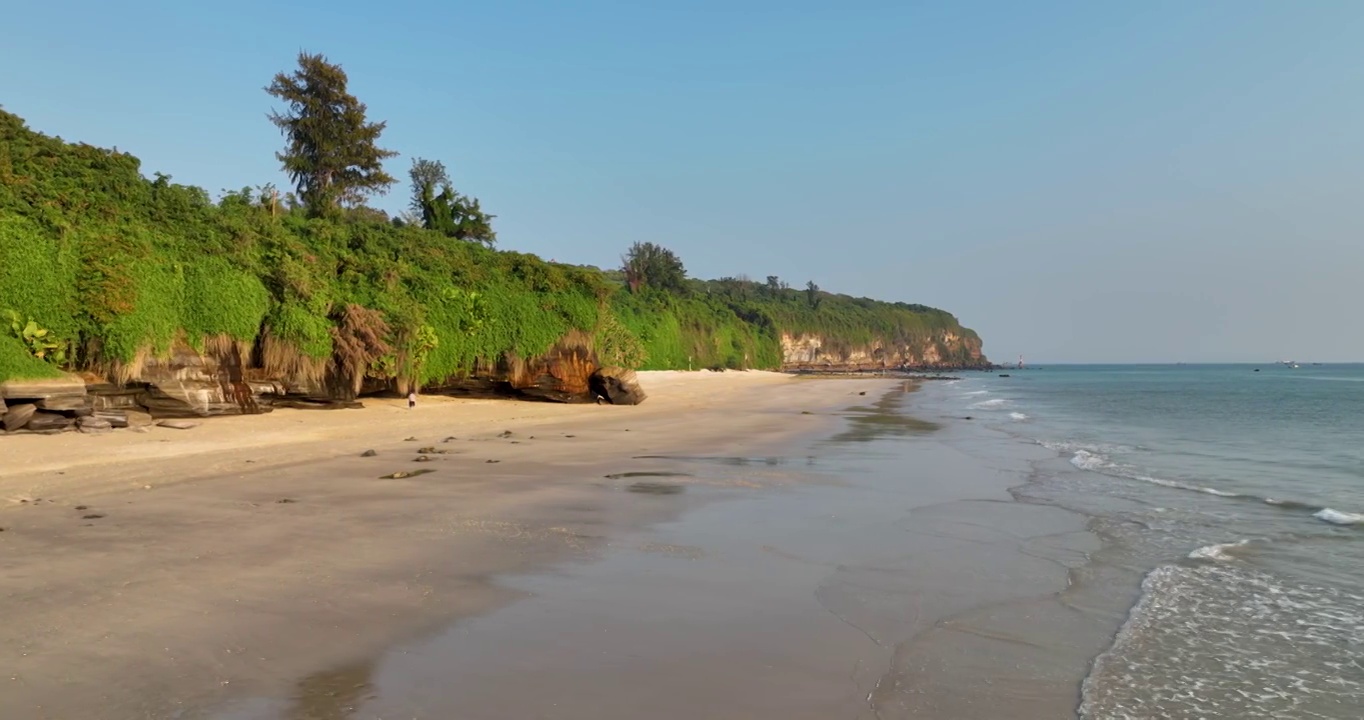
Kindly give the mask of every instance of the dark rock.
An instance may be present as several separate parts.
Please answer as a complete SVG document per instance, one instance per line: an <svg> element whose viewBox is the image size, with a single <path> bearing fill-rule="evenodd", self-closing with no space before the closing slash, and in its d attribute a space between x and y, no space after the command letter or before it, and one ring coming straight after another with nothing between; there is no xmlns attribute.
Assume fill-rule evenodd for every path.
<svg viewBox="0 0 1364 720"><path fill-rule="evenodd" d="M591 391L614 405L637 405L644 401L647 396L639 384L635 370L613 367L605 367L597 370L590 378Z"/></svg>
<svg viewBox="0 0 1364 720"><path fill-rule="evenodd" d="M73 426L76 421L61 414L38 411L29 420L26 427L36 432L61 432Z"/></svg>
<svg viewBox="0 0 1364 720"><path fill-rule="evenodd" d="M186 430L195 428L199 426L199 423L194 422L190 422L186 420L163 420L155 424L161 427L180 430Z"/></svg>
<svg viewBox="0 0 1364 720"><path fill-rule="evenodd" d="M93 412L92 417L102 420L110 424L111 428L125 428L129 427L129 422L127 413L120 410L97 410Z"/></svg>
<svg viewBox="0 0 1364 720"><path fill-rule="evenodd" d="M105 514L95 513L91 513L82 516L82 519L88 519L86 520L95 519L100 519L105 517Z"/></svg>
<svg viewBox="0 0 1364 720"><path fill-rule="evenodd" d="M87 417L82 417L77 420L77 427L80 432L88 434L104 433L111 432L113 428L112 424L107 420L92 416Z"/></svg>
<svg viewBox="0 0 1364 720"><path fill-rule="evenodd" d="M372 449L364 451L365 452L361 453L361 457L372 457L377 456L377 452Z"/></svg>
<svg viewBox="0 0 1364 720"><path fill-rule="evenodd" d="M425 447L417 450L416 452L419 454L433 454L437 452L436 447Z"/></svg>
<svg viewBox="0 0 1364 720"><path fill-rule="evenodd" d="M25 427L37 410L36 405L28 403L10 406L3 417L3 426L6 431L15 431Z"/></svg>
<svg viewBox="0 0 1364 720"><path fill-rule="evenodd" d="M508 430L501 433L499 435L500 438L509 438L513 436L512 432Z"/></svg>
<svg viewBox="0 0 1364 720"><path fill-rule="evenodd" d="M411 436L406 438L405 437L405 441L416 441L419 439L415 436Z"/></svg>

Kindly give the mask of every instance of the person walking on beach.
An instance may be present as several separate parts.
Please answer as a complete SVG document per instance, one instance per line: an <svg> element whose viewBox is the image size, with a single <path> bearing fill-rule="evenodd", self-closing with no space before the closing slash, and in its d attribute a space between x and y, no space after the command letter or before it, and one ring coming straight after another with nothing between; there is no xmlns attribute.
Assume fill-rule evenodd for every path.
<svg viewBox="0 0 1364 720"><path fill-rule="evenodd" d="M416 404L417 398L417 394L415 389L411 389L408 395L408 403L409 409L414 409Z"/></svg>

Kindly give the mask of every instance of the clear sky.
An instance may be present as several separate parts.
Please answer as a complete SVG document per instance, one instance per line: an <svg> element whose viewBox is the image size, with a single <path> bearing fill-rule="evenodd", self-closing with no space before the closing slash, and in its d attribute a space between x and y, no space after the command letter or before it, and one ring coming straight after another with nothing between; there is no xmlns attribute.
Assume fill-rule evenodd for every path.
<svg viewBox="0 0 1364 720"><path fill-rule="evenodd" d="M695 277L778 275L797 286L812 278L827 290L942 306L979 331L995 360L1080 361L1364 360L1364 202L1364 1L1066 2L646 2L107 2L12 3L0 47L0 104L43 132L135 153L147 174L158 170L213 191L283 181L273 155L283 141L265 117L273 102L261 89L304 48L342 63L372 118L389 122L382 144L403 154L388 169L402 178L413 155L445 161L458 187L496 214L500 246L567 262L612 265L633 240L656 241L677 251ZM394 212L405 204L401 187L377 203Z"/></svg>

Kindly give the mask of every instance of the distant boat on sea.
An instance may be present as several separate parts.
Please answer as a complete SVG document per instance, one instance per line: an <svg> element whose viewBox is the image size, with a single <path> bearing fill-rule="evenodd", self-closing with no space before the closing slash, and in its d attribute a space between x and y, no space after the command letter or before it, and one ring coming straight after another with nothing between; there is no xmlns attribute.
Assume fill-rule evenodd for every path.
<svg viewBox="0 0 1364 720"><path fill-rule="evenodd" d="M1280 364L1290 368L1294 368L1295 369L1300 367L1298 363L1294 361L1285 360L1280 362Z"/></svg>

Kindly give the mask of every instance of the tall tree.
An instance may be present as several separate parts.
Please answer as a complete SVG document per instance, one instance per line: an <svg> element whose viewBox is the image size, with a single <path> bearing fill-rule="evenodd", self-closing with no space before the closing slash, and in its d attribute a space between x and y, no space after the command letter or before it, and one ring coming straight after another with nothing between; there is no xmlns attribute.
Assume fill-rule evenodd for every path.
<svg viewBox="0 0 1364 720"><path fill-rule="evenodd" d="M413 212L420 216L424 213L426 202L429 198L438 194L441 189L451 185L447 170L442 162L418 157L413 159L409 175L411 182L411 194L409 206Z"/></svg>
<svg viewBox="0 0 1364 720"><path fill-rule="evenodd" d="M807 283L806 291L808 304L813 310L818 311L819 307L822 302L821 292L819 286L812 280Z"/></svg>
<svg viewBox="0 0 1364 720"><path fill-rule="evenodd" d="M299 52L297 70L291 73L278 73L265 91L287 104L284 112L272 111L269 117L287 138L287 146L277 157L297 189L298 195L313 215L327 214L344 205L359 205L368 194L385 192L396 180L382 169L382 161L398 153L377 147L378 139L387 123L367 121L365 104L347 92L347 75L338 64L329 63L323 55Z"/></svg>
<svg viewBox="0 0 1364 720"><path fill-rule="evenodd" d="M680 258L670 250L650 242L635 242L622 259L624 273L629 287L632 293L637 293L645 286L668 292L680 293L685 291L686 272Z"/></svg>
<svg viewBox="0 0 1364 720"><path fill-rule="evenodd" d="M482 211L479 200L460 194L453 189L443 163L416 157L409 172L412 184L410 205L414 213L420 216L424 227L461 240L480 242L491 247L497 239L491 223L495 216Z"/></svg>

